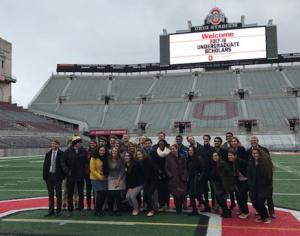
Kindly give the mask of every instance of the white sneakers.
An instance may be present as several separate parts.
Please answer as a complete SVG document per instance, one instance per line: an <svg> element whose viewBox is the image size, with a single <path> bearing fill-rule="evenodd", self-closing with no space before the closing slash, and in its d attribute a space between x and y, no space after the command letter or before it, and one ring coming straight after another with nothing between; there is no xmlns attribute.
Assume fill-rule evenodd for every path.
<svg viewBox="0 0 300 236"><path fill-rule="evenodd" d="M139 215L139 211L137 210L133 210L132 212L132 216L136 216Z"/></svg>
<svg viewBox="0 0 300 236"><path fill-rule="evenodd" d="M247 214L241 213L241 214L237 216L241 219L247 219L249 215L249 213Z"/></svg>
<svg viewBox="0 0 300 236"><path fill-rule="evenodd" d="M147 217L151 217L156 213L154 211L151 211L147 213L146 215Z"/></svg>

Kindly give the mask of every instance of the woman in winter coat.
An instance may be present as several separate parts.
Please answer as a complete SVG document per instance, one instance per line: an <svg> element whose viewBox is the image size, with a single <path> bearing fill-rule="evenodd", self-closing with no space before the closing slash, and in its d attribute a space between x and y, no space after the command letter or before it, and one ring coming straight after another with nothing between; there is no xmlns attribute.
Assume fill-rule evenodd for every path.
<svg viewBox="0 0 300 236"><path fill-rule="evenodd" d="M141 163L136 159L138 158L133 158L129 152L125 152L124 155L125 168L126 176L126 182L127 188L126 199L130 205L133 209L132 214L133 216L137 216L139 213L139 205L137 200L137 196L141 191L143 187L144 182L144 178L143 171ZM140 153L138 154L136 155L140 155Z"/></svg>
<svg viewBox="0 0 300 236"><path fill-rule="evenodd" d="M123 161L120 156L118 149L114 146L111 151L111 154L108 159L109 172L108 179L108 194L107 201L110 213L112 215L116 214L117 215L121 215L121 211L122 205L121 207L122 198L121 193L126 189L125 176L125 170ZM117 206L117 211L114 211L114 206L115 202Z"/></svg>
<svg viewBox="0 0 300 236"><path fill-rule="evenodd" d="M259 222L270 223L271 221L269 217L268 212L265 206L265 203L268 198L272 197L273 187L273 165L271 160L267 153L262 150L258 148L252 148L252 157L249 162L248 171L249 195L254 208L256 209L260 216L256 221Z"/></svg>
<svg viewBox="0 0 300 236"><path fill-rule="evenodd" d="M228 207L227 204L227 200L228 194L233 193L235 189L235 183L234 176L232 170L229 166L229 164L222 159L220 155L220 153L215 151L216 152L213 152L212 160L213 158L211 173L211 177L214 183L215 189L215 193L216 199L218 203L222 209L222 217L226 218L230 218L232 216L231 211Z"/></svg>
<svg viewBox="0 0 300 236"><path fill-rule="evenodd" d="M147 211L146 216L149 217L153 216L155 214L154 207L154 193L155 191L158 178L158 169L151 158L147 156L147 155L142 149L138 149L136 153L137 153L137 158L140 163L142 167L144 179L143 197L144 203L145 205L145 202L147 207L146 209Z"/></svg>
<svg viewBox="0 0 300 236"><path fill-rule="evenodd" d="M103 206L106 198L107 192L107 184L108 170L109 172L108 165L108 150L103 146L101 146L95 150L90 160L90 178L93 189L96 195L95 206L95 215L98 216L103 216Z"/></svg>
<svg viewBox="0 0 300 236"><path fill-rule="evenodd" d="M238 217L242 219L246 219L249 215L248 204L248 189L247 172L249 157L247 154L245 149L241 144L238 138L237 137L233 137L230 144L231 146L228 150L228 154L230 150L231 154L235 153L236 158L235 162L236 170L235 168L236 182L238 191L236 193L236 198L238 203L239 209L239 215Z"/></svg>
<svg viewBox="0 0 300 236"><path fill-rule="evenodd" d="M187 178L188 176L186 162L186 158L181 157L178 152L178 145L174 143L171 147L171 153L167 156L165 165L167 177L168 177L168 189L170 193L174 196L174 200L176 209L176 213L180 214L182 211L182 205L184 201L186 193L187 183Z"/></svg>
<svg viewBox="0 0 300 236"><path fill-rule="evenodd" d="M205 203L202 198L202 194L208 192L207 175L207 169L205 163L205 161L202 156L200 156L195 147L192 146L188 148L187 170L188 168L188 192L190 199L192 207L192 212L188 215L192 216L197 215L199 214L197 208L196 203L196 199L201 203ZM207 208L210 206L204 206Z"/></svg>

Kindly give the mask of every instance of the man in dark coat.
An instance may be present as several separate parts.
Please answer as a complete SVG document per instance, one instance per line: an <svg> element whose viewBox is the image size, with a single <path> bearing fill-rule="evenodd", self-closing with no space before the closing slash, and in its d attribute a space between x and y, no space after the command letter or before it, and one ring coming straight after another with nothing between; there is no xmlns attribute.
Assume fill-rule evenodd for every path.
<svg viewBox="0 0 300 236"><path fill-rule="evenodd" d="M250 143L251 147L247 150L247 154L250 160L251 157L252 159L252 149L254 148L258 148L262 150L268 154L269 154L269 150L267 148L260 145L259 144L259 140L256 136L252 136L250 139Z"/></svg>
<svg viewBox="0 0 300 236"><path fill-rule="evenodd" d="M186 138L189 144L190 144L189 147L194 147L196 150L197 154L203 156L204 149L202 145L198 142L197 143L195 137L191 136L187 136L187 138Z"/></svg>
<svg viewBox="0 0 300 236"><path fill-rule="evenodd" d="M176 143L178 146L179 151L179 155L185 158L189 157L188 156L188 147L186 147L183 143L183 137L181 135L177 135L176 138Z"/></svg>
<svg viewBox="0 0 300 236"><path fill-rule="evenodd" d="M61 215L62 201L62 182L64 178L64 174L62 169L61 166L61 160L64 152L59 149L60 143L58 140L53 140L51 143L51 149L50 151L46 153L43 166L43 178L46 183L48 192L49 203L49 207L48 214L44 216L50 216L56 214L57 217ZM54 190L56 194L57 202L56 213L54 211Z"/></svg>
<svg viewBox="0 0 300 236"><path fill-rule="evenodd" d="M74 136L72 139L72 144L64 153L61 164L64 172L67 176L68 208L68 216L72 216L74 207L73 202L73 198L75 185L77 185L78 191L79 200L79 204L78 208L80 213L80 215L84 215L83 208L84 210L84 180L87 173L87 163L88 165L87 151L82 146L82 139L78 136Z"/></svg>
<svg viewBox="0 0 300 236"><path fill-rule="evenodd" d="M212 154L214 150L214 148L210 145L211 137L209 134L205 134L204 136L203 134L203 156L206 161L206 167L208 175L207 178L209 182L211 193L212 205L214 213L215 212L217 212L218 206L216 203L215 194L214 184L211 179L210 177L212 161ZM208 192L204 194L205 201L208 202ZM203 210L208 212L211 210L208 208L206 209Z"/></svg>
<svg viewBox="0 0 300 236"><path fill-rule="evenodd" d="M189 147L194 147L198 156L201 156L205 162L206 176L207 174L206 179L210 178L209 177L209 161L210 163L208 156L209 156L208 153L210 153L210 149L209 145L205 147L196 141L195 137L191 136L187 136L187 140L190 145ZM204 212L210 212L211 210L209 206L208 192L206 193L204 193L204 201L205 208L201 211Z"/></svg>
<svg viewBox="0 0 300 236"><path fill-rule="evenodd" d="M228 150L222 147L222 142L223 142L222 138L217 136L217 137L214 138L214 151L218 152L220 155L221 159L227 162L228 162L227 151Z"/></svg>
<svg viewBox="0 0 300 236"><path fill-rule="evenodd" d="M226 140L226 142L221 146L225 149L229 149L232 137L233 138L234 137L232 132L228 132L225 134Z"/></svg>

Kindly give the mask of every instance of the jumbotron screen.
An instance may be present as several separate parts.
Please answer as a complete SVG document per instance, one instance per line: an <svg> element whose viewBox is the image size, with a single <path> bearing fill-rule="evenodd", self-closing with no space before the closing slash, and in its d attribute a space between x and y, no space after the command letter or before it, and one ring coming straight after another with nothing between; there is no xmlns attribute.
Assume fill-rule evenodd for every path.
<svg viewBox="0 0 300 236"><path fill-rule="evenodd" d="M258 59L267 57L266 34L266 27L252 27L254 28L249 28L226 30L202 32L177 34L173 34L169 35L170 64L200 63L204 62L230 61L248 59Z"/></svg>

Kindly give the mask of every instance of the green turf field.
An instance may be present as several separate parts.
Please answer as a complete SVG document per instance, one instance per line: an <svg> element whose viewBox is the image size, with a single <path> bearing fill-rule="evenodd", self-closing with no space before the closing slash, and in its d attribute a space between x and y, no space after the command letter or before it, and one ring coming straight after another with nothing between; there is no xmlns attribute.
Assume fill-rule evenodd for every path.
<svg viewBox="0 0 300 236"><path fill-rule="evenodd" d="M42 172L43 156L38 157L15 159L0 159L0 200L4 200L20 198L43 196L47 195L46 187L42 179ZM300 210L300 156L277 156L277 155L272 158L275 167L274 178L274 202L276 206L285 207Z"/></svg>
<svg viewBox="0 0 300 236"><path fill-rule="evenodd" d="M173 236L176 235L189 236L193 235L197 226L202 231L207 224L207 219L203 219L204 224L201 224L201 219L198 217L191 217L173 214L171 213L160 213L150 219L142 215L135 217L131 217L128 213L118 217L114 216L106 216L99 218L93 216L92 212L88 212L86 216L80 216L75 213L71 219L65 216L59 217L52 217L50 218L40 217L47 212L40 210L37 211L22 213L3 219L0 223L1 233L14 233L47 234L47 229L51 229L51 235L80 235L80 232L84 232L84 235L120 235L124 236L141 235L167 235ZM207 216L201 216L201 217L205 218ZM35 226L32 228L33 222Z"/></svg>
<svg viewBox="0 0 300 236"><path fill-rule="evenodd" d="M142 214L136 217L132 217L127 213L119 217L113 216L95 217L92 212L87 212L87 216L79 216L78 212L74 212L74 216L71 218L66 217L65 211L61 217L42 217L48 210L36 210L11 215L0 220L0 234L17 235L96 235L120 235L124 236L145 235L179 235L183 236L200 235L205 235L208 222L208 217L204 215L196 217L190 217L185 214L181 215L177 215L173 213L159 213L149 219ZM15 159L0 159L0 200L43 196L47 195L46 187L42 179L42 172L43 156L35 157ZM299 200L300 192L300 156L273 156L273 162L275 167L274 178L274 201L276 206L285 207L300 210L300 204ZM213 230L220 230L220 223L213 223Z"/></svg>

